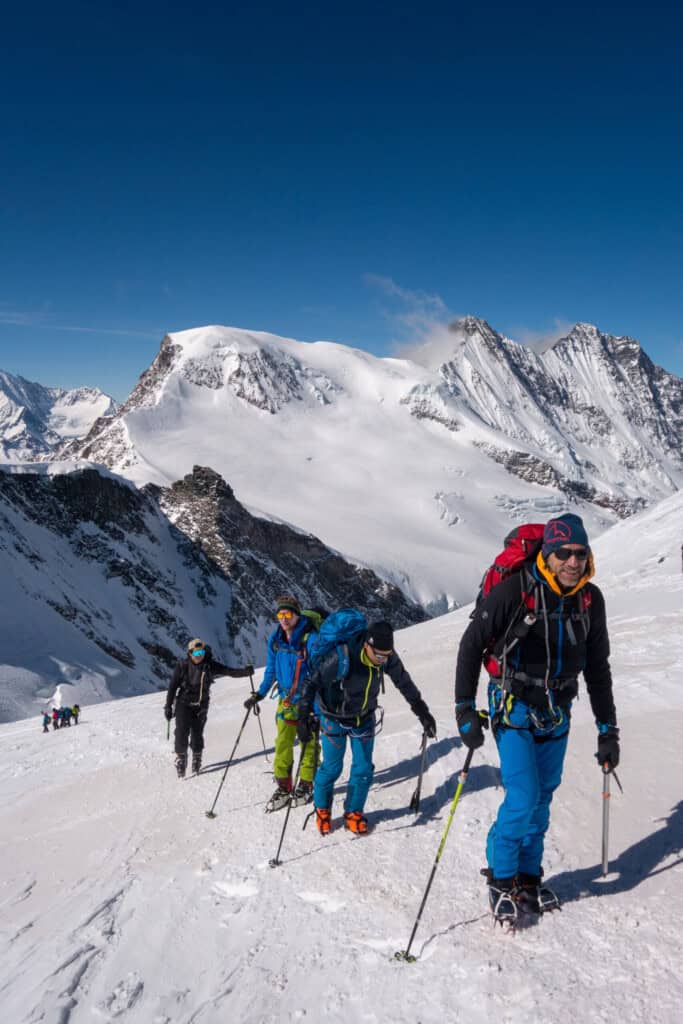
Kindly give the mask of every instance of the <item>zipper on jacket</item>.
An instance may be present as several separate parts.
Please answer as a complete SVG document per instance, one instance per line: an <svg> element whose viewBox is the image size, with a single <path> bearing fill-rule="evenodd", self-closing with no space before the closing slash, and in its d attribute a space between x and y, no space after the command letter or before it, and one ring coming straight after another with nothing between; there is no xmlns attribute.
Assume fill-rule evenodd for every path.
<svg viewBox="0 0 683 1024"><path fill-rule="evenodd" d="M563 596L560 600L558 610L558 651L555 677L558 678L561 676L561 671L563 663L562 650L564 639L564 627L563 620L564 600Z"/></svg>

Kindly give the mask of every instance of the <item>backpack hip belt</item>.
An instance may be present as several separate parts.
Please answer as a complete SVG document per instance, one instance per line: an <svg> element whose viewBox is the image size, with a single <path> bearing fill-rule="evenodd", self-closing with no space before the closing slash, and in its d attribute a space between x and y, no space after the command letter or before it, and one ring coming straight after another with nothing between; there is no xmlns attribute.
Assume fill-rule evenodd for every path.
<svg viewBox="0 0 683 1024"><path fill-rule="evenodd" d="M505 689L512 697L520 700L532 707L539 708L549 708L552 713L558 710L557 705L563 706L571 702L578 691L578 681L576 677L567 677L547 680L542 677L533 677L523 672L515 671L509 673L506 679Z"/></svg>
<svg viewBox="0 0 683 1024"><path fill-rule="evenodd" d="M525 686L537 687L541 689L545 692L546 688L557 693L576 685L578 677L574 676L549 679L546 684L546 679L542 677L531 676L521 671L514 670L509 672L507 676L508 680L520 682Z"/></svg>

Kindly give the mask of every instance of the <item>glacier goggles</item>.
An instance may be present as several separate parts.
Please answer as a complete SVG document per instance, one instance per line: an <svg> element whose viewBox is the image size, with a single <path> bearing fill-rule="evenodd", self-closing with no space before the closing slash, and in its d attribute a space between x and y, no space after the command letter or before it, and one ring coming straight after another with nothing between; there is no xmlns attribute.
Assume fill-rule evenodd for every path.
<svg viewBox="0 0 683 1024"><path fill-rule="evenodd" d="M382 664L387 661L393 652L393 650L385 651L378 650L370 643L366 642L366 645L372 653L373 658L379 663Z"/></svg>
<svg viewBox="0 0 683 1024"><path fill-rule="evenodd" d="M559 561L564 562L568 561L571 557L575 557L579 561L585 561L588 556L588 548L580 548L574 549L566 547L560 547L551 552Z"/></svg>
<svg viewBox="0 0 683 1024"><path fill-rule="evenodd" d="M285 622L290 620L297 614L290 610L284 609L276 612L276 618L280 621Z"/></svg>
<svg viewBox="0 0 683 1024"><path fill-rule="evenodd" d="M189 653L191 657L199 657L204 656L206 652L204 648L193 648Z"/></svg>

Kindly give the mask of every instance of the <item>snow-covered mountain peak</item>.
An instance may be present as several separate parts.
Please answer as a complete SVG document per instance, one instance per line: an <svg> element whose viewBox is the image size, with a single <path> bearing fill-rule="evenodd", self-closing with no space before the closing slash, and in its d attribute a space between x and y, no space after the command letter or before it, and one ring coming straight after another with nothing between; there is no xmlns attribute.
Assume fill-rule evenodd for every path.
<svg viewBox="0 0 683 1024"><path fill-rule="evenodd" d="M66 440L84 437L98 418L110 418L117 410L116 402L94 386L71 389L44 386L0 370L0 460L10 462L37 461L51 458L53 454Z"/></svg>
<svg viewBox="0 0 683 1024"><path fill-rule="evenodd" d="M496 360L504 348L504 339L485 320L472 316L466 316L453 321L447 325L433 327L428 337L418 345L406 347L404 353L413 362L434 372L440 372L444 366L458 365L463 359L477 363L483 354L490 351Z"/></svg>
<svg viewBox="0 0 683 1024"><path fill-rule="evenodd" d="M315 346L265 333L213 325L169 334L164 338L159 354L150 368L141 378L122 411L158 405L164 395L171 401L191 399L192 393L186 385L211 391L228 393L272 415L293 399L310 399L325 405L332 393L341 389L329 377L308 362L307 356Z"/></svg>
<svg viewBox="0 0 683 1024"><path fill-rule="evenodd" d="M138 482L168 486L200 463L220 473L249 507L320 536L329 546L369 566L433 612L468 598L488 558L463 536L468 523L497 541L523 516L550 502L578 505L595 531L683 484L683 381L654 367L633 341L604 335L594 325L581 323L543 354L502 336L481 318L467 317L439 330L407 359L385 359L329 341L309 343L270 334L214 325L170 334L117 417L96 423L87 439L70 453L106 465ZM460 558L457 581L450 563Z"/></svg>
<svg viewBox="0 0 683 1024"><path fill-rule="evenodd" d="M489 340L499 339L500 335L491 326L485 319L471 315L467 315L451 322L448 326L449 333L457 336L470 337L474 337L478 336Z"/></svg>

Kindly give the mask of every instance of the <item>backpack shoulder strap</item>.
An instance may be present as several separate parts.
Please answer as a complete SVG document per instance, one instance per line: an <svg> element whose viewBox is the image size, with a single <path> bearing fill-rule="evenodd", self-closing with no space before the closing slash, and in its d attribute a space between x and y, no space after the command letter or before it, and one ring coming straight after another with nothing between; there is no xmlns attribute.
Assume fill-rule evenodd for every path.
<svg viewBox="0 0 683 1024"><path fill-rule="evenodd" d="M336 681L343 681L348 677L350 670L350 656L348 643L343 642L336 645L337 663L337 668Z"/></svg>

